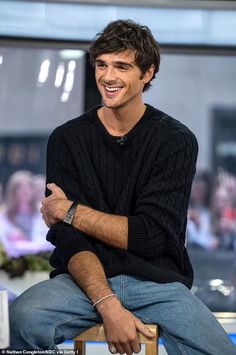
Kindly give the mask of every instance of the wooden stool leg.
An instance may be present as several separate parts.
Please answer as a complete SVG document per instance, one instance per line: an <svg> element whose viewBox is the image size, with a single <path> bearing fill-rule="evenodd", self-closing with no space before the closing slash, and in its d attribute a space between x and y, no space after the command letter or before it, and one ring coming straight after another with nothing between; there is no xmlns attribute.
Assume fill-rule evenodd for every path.
<svg viewBox="0 0 236 355"><path fill-rule="evenodd" d="M86 355L86 343L83 341L75 341L74 345L74 349L77 350L76 354L79 355Z"/></svg>
<svg viewBox="0 0 236 355"><path fill-rule="evenodd" d="M158 348L157 343L153 342L154 343L149 343L145 344L145 355L158 355Z"/></svg>

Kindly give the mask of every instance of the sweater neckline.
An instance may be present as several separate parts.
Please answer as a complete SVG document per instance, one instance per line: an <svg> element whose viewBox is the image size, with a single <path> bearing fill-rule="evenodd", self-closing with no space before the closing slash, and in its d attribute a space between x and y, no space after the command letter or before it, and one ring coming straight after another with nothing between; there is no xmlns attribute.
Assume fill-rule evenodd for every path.
<svg viewBox="0 0 236 355"><path fill-rule="evenodd" d="M98 114L98 110L103 106L100 105L95 107L92 111L92 115L94 119L95 123L95 124L102 134L110 141L117 144L118 143L122 146L126 140L129 139L134 136L145 123L148 119L150 116L153 109L149 104L145 104L146 108L144 113L140 119L138 121L125 135L121 136L117 136L110 134L104 125L99 118Z"/></svg>

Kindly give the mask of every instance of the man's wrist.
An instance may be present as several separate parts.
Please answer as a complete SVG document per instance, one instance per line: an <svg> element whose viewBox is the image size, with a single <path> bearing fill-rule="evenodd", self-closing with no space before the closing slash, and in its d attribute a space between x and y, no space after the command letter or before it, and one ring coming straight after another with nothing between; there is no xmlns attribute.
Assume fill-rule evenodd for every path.
<svg viewBox="0 0 236 355"><path fill-rule="evenodd" d="M102 317L105 316L107 315L105 314L110 314L111 310L116 308L117 306L120 307L121 307L121 305L120 300L116 297L110 297L103 300L103 301L96 305L96 308L99 313L100 313Z"/></svg>
<svg viewBox="0 0 236 355"><path fill-rule="evenodd" d="M72 202L72 203L68 209L63 219L63 222L69 225L71 225L73 221L76 211L77 207L79 203L76 201L74 202Z"/></svg>
<svg viewBox="0 0 236 355"><path fill-rule="evenodd" d="M106 299L112 297L116 297L118 296L114 293L111 293L107 295L102 297L96 301L93 305L93 307L97 306L97 305Z"/></svg>

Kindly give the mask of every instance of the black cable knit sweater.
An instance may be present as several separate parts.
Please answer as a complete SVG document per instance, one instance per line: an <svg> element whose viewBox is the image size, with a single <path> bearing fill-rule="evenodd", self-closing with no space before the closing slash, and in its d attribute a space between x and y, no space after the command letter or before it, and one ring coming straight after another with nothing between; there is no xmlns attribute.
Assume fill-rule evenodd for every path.
<svg viewBox="0 0 236 355"><path fill-rule="evenodd" d="M192 287L193 273L185 246L185 236L188 204L192 181L194 174L198 147L196 139L192 132L181 123L162 112L146 104L146 110L143 116L135 126L123 137L115 137L110 135L97 116L97 107L77 118L66 123L55 129L49 138L47 156L47 182L53 182L61 187L69 199L79 201L83 204L103 212L128 216L128 250L115 249L64 223L59 223L53 226L48 233L47 238L56 247L49 262L56 269L51 273L51 277L61 273L68 273L67 265L70 258L78 252L87 250L95 253L103 264L107 277L111 277L120 274L127 274L162 283L177 281L184 283L188 288Z"/></svg>

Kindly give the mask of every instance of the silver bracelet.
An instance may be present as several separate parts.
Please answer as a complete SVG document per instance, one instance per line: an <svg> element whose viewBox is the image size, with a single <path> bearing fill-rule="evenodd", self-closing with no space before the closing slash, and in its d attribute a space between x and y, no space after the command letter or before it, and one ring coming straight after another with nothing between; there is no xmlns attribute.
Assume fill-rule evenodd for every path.
<svg viewBox="0 0 236 355"><path fill-rule="evenodd" d="M114 297L113 296L117 297L118 296L114 293L110 294L109 294L101 298L93 304L93 308L94 307L102 301L110 297Z"/></svg>

